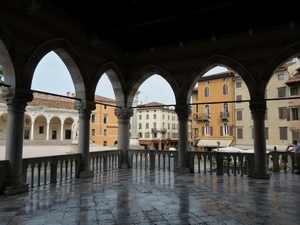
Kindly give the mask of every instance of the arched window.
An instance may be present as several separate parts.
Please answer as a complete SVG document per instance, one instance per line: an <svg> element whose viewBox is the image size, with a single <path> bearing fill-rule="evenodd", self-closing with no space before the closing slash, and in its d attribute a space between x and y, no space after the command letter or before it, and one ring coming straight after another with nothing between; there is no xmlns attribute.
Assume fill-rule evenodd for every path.
<svg viewBox="0 0 300 225"><path fill-rule="evenodd" d="M224 95L228 95L228 91L229 93L228 88L228 84L223 84L222 89L223 96Z"/></svg>
<svg viewBox="0 0 300 225"><path fill-rule="evenodd" d="M212 130L210 125L209 124L205 124L203 128L203 135L208 136L212 135L212 131L211 133Z"/></svg>
<svg viewBox="0 0 300 225"><path fill-rule="evenodd" d="M223 112L228 112L228 103L224 103L223 106Z"/></svg>
<svg viewBox="0 0 300 225"><path fill-rule="evenodd" d="M205 105L204 112L204 116L208 118L210 117L210 106L209 105Z"/></svg>
<svg viewBox="0 0 300 225"><path fill-rule="evenodd" d="M204 97L209 97L209 93L210 95L209 91L209 87L205 87L204 90Z"/></svg>
<svg viewBox="0 0 300 225"><path fill-rule="evenodd" d="M223 126L222 132L224 136L226 136L230 135L230 128L228 123L224 123Z"/></svg>

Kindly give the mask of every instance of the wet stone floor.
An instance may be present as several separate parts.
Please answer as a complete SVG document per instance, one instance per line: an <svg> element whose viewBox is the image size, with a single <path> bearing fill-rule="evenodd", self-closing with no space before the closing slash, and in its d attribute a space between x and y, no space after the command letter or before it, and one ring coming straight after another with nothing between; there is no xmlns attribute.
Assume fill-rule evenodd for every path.
<svg viewBox="0 0 300 225"><path fill-rule="evenodd" d="M105 174L96 174L93 178L75 179L65 182L33 188L29 192L13 196L0 196L0 225L24 224L29 225L72 224L101 224L105 225L114 224L124 225L129 224L155 224L160 225L169 224L173 225L198 224L231 224L264 224L274 225L278 224L291 225L300 224L300 175L289 173L274 173L270 180L265 180L236 176L225 176L197 174L190 174L156 171L134 170L125 170L121 170Z"/></svg>

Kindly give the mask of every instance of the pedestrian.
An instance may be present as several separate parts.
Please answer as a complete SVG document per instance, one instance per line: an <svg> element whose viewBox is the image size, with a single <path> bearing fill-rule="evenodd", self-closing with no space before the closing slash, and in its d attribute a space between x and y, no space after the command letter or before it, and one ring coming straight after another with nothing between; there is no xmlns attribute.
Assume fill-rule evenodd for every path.
<svg viewBox="0 0 300 225"><path fill-rule="evenodd" d="M294 139L292 143L293 143L293 147L294 148L290 149L291 146L289 146L291 145L287 146L286 151L292 151L294 152L295 164L297 164L298 171L294 173L296 174L300 174L300 167L299 169L300 165L300 143L299 145L298 140Z"/></svg>

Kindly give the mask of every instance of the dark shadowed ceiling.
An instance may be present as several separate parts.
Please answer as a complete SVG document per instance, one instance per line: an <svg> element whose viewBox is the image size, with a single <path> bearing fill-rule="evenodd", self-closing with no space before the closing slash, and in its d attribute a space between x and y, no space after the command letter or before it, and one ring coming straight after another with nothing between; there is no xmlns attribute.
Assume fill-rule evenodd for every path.
<svg viewBox="0 0 300 225"><path fill-rule="evenodd" d="M84 24L90 34L96 34L101 38L107 38L123 47L125 51L132 51L144 49L148 49L166 45L183 43L194 40L235 33L239 32L243 32L247 33L249 29L252 29L254 34L259 29L284 25L289 26L290 22L294 21L296 26L300 16L299 1L263 0L208 0L206 1L198 0L96 0L47 0Z"/></svg>

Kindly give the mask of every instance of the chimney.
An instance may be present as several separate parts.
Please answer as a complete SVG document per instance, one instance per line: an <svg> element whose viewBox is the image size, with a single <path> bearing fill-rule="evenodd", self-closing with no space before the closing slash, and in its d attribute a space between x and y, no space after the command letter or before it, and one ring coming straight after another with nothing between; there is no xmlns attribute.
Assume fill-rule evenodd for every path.
<svg viewBox="0 0 300 225"><path fill-rule="evenodd" d="M75 97L75 93L72 93L71 96L72 97L74 98Z"/></svg>
<svg viewBox="0 0 300 225"><path fill-rule="evenodd" d="M68 97L70 97L70 92L67 92L66 95Z"/></svg>

